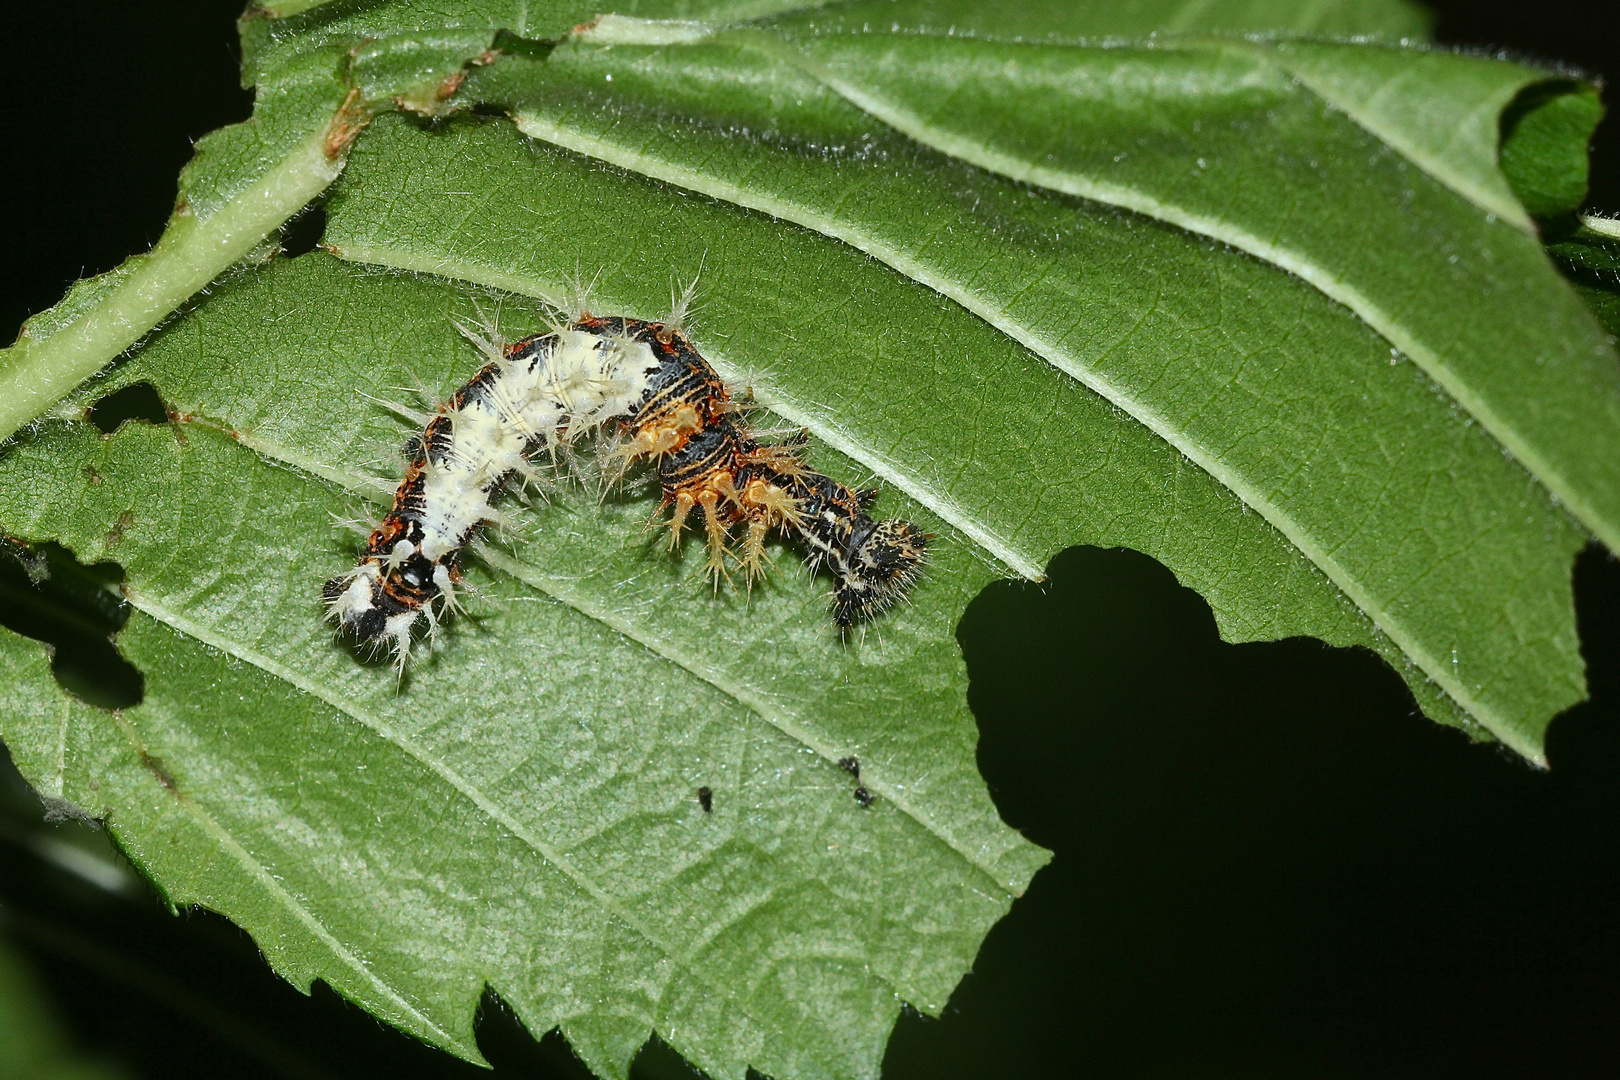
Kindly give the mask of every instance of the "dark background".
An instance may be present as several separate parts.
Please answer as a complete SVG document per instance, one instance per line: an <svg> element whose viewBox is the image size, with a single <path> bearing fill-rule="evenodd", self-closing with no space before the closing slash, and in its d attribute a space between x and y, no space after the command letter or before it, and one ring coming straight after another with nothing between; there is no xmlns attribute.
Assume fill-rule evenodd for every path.
<svg viewBox="0 0 1620 1080"><path fill-rule="evenodd" d="M1207 606L1150 559L1130 552L1074 549L1057 558L1046 585L996 584L971 605L960 628L982 740L979 760L1005 818L1057 856L992 935L942 1020L903 1016L885 1063L886 1077L1550 1077L1620 1074L1620 563L1594 546L1576 564L1577 607L1593 698L1554 722L1548 773L1419 718L1399 677L1370 654L1302 640L1234 646L1219 641ZM272 974L242 932L207 912L170 913L134 878L114 890L87 885L63 845L100 843L84 825L42 823L40 807L0 758L0 931L33 965L77 1044L141 1077L470 1077L490 1075L393 1032L321 987L307 999ZM234 26L240 0L145 5L77 0L11 12L0 45L10 103L0 225L0 338L9 341L23 318L56 302L71 279L109 269L159 237L192 139L249 114L251 96L237 87ZM1436 2L1441 42L1495 48L1620 78L1620 4ZM584 1076L555 1034L537 1044L492 996L483 1006L479 1042L501 1076ZM1620 120L1609 119L1597 136L1591 206L1620 212ZM676 1057L654 1045L637 1062L644 1077L690 1075Z"/></svg>

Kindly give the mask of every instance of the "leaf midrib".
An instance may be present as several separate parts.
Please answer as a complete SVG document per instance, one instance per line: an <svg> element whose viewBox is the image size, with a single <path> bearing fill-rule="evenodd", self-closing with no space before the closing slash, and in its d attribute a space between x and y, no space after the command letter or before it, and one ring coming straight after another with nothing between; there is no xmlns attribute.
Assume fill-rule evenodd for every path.
<svg viewBox="0 0 1620 1080"><path fill-rule="evenodd" d="M506 555L489 544L475 544L478 556L494 568L506 572L608 629L699 678L772 727L835 765L843 755L837 748L817 740L792 711L773 707L766 698L704 663L688 657L672 643L648 633L630 621L618 618L560 579L545 574L541 568ZM184 420L240 445L264 458L321 479L367 499L378 499L376 480L332 465L271 440L193 415ZM1022 891L1017 882L1002 880L994 868L954 837L948 830L912 802L904 790L877 776L863 776L863 782L984 876L996 889L1018 896ZM266 657L261 665L252 650L236 650L209 640L211 644L279 676L287 669ZM315 696L366 724L366 720L340 702L313 690ZM304 680L288 679L304 690Z"/></svg>

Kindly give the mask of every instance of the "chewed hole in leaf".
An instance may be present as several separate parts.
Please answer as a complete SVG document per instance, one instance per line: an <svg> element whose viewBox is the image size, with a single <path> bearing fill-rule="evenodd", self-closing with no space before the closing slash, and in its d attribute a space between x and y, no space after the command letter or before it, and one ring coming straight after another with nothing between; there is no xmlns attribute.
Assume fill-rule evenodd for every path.
<svg viewBox="0 0 1620 1080"><path fill-rule="evenodd" d="M68 549L53 543L29 545L9 540L0 543L0 625L46 644L51 649L53 676L63 689L91 705L109 709L129 708L143 700L144 684L143 674L119 654L113 639L126 623L130 609L117 591L124 578L124 569L113 561L83 565Z"/></svg>
<svg viewBox="0 0 1620 1080"><path fill-rule="evenodd" d="M1585 139L1578 133L1590 131L1602 115L1602 105L1592 89L1573 79L1555 79L1525 87L1501 114L1499 164L1514 193L1531 215L1545 224L1558 225L1557 232L1568 232L1573 225L1572 215L1586 199L1589 175Z"/></svg>
<svg viewBox="0 0 1620 1080"><path fill-rule="evenodd" d="M1592 711L1599 711L1599 707L1620 700L1620 558L1594 540L1576 559L1574 573L1577 616L1582 652L1587 662L1587 679ZM1553 731L1559 730L1570 714L1566 713L1554 726ZM1555 768L1563 763L1559 758L1553 757Z"/></svg>
<svg viewBox="0 0 1620 1080"><path fill-rule="evenodd" d="M1051 559L1044 582L999 581L988 585L968 606L957 632L969 673L969 702L980 727L978 762L1004 820L1047 846L1063 817L1065 780L1034 774L1023 762L1051 760L1029 753L1029 744L1049 740L1043 726L1058 715L1085 728L1104 716L1154 713L1157 697L1181 693L1192 685L1187 673L1222 646L1209 605L1197 593L1180 585L1168 569L1148 556L1123 548L1070 547ZM1018 635L1008 635L1008 627L1024 628ZM1104 755L1116 748L1097 746Z"/></svg>
<svg viewBox="0 0 1620 1080"><path fill-rule="evenodd" d="M527 59L539 61L545 61L560 43L559 41L528 38L504 29L497 32L491 48L507 55L521 56Z"/></svg>
<svg viewBox="0 0 1620 1080"><path fill-rule="evenodd" d="M139 381L99 398L87 411L87 419L104 434L114 434L125 422L136 421L157 425L167 423L170 419L167 407L154 385L146 381Z"/></svg>
<svg viewBox="0 0 1620 1080"><path fill-rule="evenodd" d="M288 221L283 227L281 233L281 252L284 257L294 258L317 250L325 231L327 215L323 206L315 205Z"/></svg>
<svg viewBox="0 0 1620 1080"><path fill-rule="evenodd" d="M1051 561L1046 583L992 583L971 603L959 629L981 732L978 761L1006 819L1057 854L1009 916L993 930L942 1020L903 1014L883 1065L885 1078L930 1076L984 1047L1014 1046L1031 1061L1075 1063L1049 1073L1084 1074L1086 1063L1112 1051L1148 1056L1168 1023L1187 1033L1202 1059L1265 1058L1305 1031L1349 1031L1366 1045L1394 1030L1419 1041L1443 1030L1449 1047L1484 1038L1488 1023L1452 1001L1512 1000L1528 978L1555 989L1536 1007L1552 1018L1612 983L1612 967L1571 978L1610 917L1601 898L1611 855L1595 859L1584 823L1613 820L1620 784L1620 735L1613 722L1620 685L1620 562L1594 542L1575 562L1582 647L1591 662L1592 701L1567 710L1550 728L1548 771L1534 771L1499 748L1476 745L1419 720L1401 683L1362 648L1331 648L1309 638L1235 644L1220 641L1209 608L1158 562L1126 549L1070 548ZM1423 937L1425 1008L1396 1015L1375 993L1413 952L1414 933ZM1555 911L1569 932L1499 949L1482 965L1480 944L1521 910ZM1099 1005L1091 1013L1042 1009L1054 992Z"/></svg>

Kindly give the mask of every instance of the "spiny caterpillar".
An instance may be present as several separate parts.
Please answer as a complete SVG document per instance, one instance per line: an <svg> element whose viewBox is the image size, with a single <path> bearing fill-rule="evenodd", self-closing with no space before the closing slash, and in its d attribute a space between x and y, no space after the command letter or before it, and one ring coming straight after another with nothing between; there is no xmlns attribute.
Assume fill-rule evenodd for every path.
<svg viewBox="0 0 1620 1080"><path fill-rule="evenodd" d="M511 479L537 480L531 458L543 451L558 452L586 433L607 429L623 439L610 453L621 473L637 460L652 459L662 494L658 512L669 509L670 548L675 549L690 514L700 510L708 548L707 572L716 584L729 576L727 559L738 562L749 584L765 574L764 543L772 532L801 548L812 570L826 568L834 578L833 621L842 629L879 614L899 600L920 573L928 536L906 520L875 520L865 511L878 492L853 490L805 466L797 457L804 435L772 446L760 442L742 419L726 385L685 336L678 311L664 322L588 314L512 343L463 329L489 362L438 408L408 448L409 462L388 514L372 532L356 568L326 583L324 594L329 617L360 640L390 643L403 666L418 618L434 630L444 609L455 609L461 554L479 527L500 517L491 500ZM732 532L742 526L741 554L731 548Z"/></svg>

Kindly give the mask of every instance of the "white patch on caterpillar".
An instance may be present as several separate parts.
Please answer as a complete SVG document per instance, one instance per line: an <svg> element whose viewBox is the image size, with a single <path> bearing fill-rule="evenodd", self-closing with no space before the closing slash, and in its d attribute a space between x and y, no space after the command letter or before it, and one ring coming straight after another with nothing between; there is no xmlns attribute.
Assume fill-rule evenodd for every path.
<svg viewBox="0 0 1620 1080"><path fill-rule="evenodd" d="M497 516L489 498L508 474L525 471L527 447L536 442L549 446L573 439L630 410L647 388L647 374L657 366L645 344L621 338L608 338L566 329L541 342L550 346L495 361L495 375L483 392L458 407L441 412L451 423L451 440L441 460L429 453L421 514L425 534L421 553L434 564L461 547L472 528Z"/></svg>
<svg viewBox="0 0 1620 1080"><path fill-rule="evenodd" d="M437 624L431 601L400 609L383 595L384 576L407 569L417 555L427 563L413 584L432 586L445 607L455 608L452 564L476 527L505 519L490 500L509 477L540 478L527 456L537 448L556 449L636 409L658 364L647 345L622 334L601 336L564 326L508 353L505 342L489 327L459 327L489 362L478 377L432 415L423 415L426 426L420 451L420 490L402 517L413 534L363 559L354 570L328 584L328 617L365 638L389 641L399 666L404 665L417 616ZM392 403L381 404L406 417L415 411Z"/></svg>

